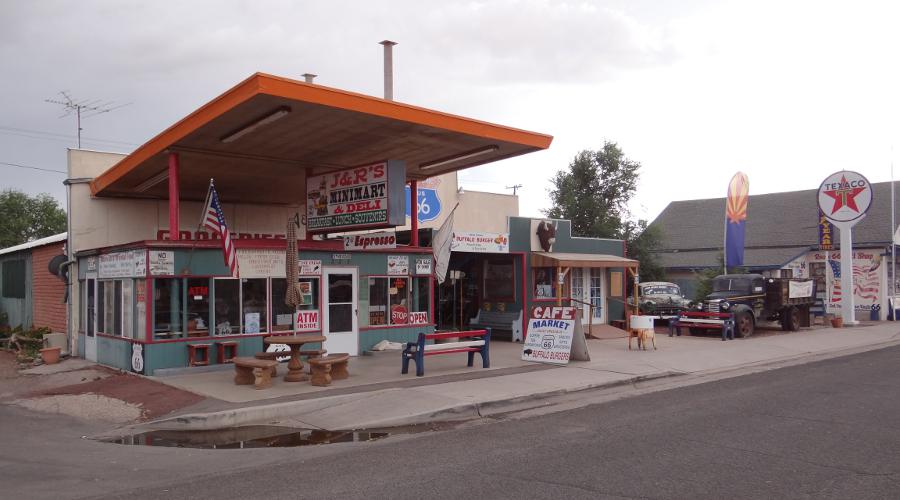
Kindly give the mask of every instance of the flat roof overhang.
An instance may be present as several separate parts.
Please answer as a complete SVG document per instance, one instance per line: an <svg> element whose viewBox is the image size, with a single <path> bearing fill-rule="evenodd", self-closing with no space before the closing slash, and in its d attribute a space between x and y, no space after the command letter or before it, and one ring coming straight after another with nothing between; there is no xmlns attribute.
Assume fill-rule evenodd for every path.
<svg viewBox="0 0 900 500"><path fill-rule="evenodd" d="M531 256L531 263L533 267L577 267L600 268L638 268L639 261L613 255L599 254L563 253L533 252Z"/></svg>
<svg viewBox="0 0 900 500"><path fill-rule="evenodd" d="M391 159L405 160L408 180L422 179L548 148L553 136L516 129L373 97L260 73L256 73L156 136L92 181L91 189L93 196L167 199L168 152L178 152L180 199L204 201L210 177L215 179L222 201L270 204L304 204L306 177ZM274 114L280 115L277 119L254 128L254 124Z"/></svg>

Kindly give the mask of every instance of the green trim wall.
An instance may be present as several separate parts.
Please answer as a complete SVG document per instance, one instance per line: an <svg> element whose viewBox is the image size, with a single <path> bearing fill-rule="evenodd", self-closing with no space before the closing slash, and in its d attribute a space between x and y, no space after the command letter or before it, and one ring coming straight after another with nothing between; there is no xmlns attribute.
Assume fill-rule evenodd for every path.
<svg viewBox="0 0 900 500"><path fill-rule="evenodd" d="M552 219L557 228L556 240L552 248L552 253L570 253L603 254L624 257L624 240L613 239L572 237L571 231L571 221ZM526 252L526 290L533 290L534 286L532 268L529 256L531 252L531 225L533 220L551 220L549 219L537 219L522 217L509 217L510 247L510 252ZM611 297L609 293L610 289L610 272L618 272L625 273L625 268L608 268L605 273L607 304L608 304L607 321L619 319L624 319L625 305L621 298Z"/></svg>

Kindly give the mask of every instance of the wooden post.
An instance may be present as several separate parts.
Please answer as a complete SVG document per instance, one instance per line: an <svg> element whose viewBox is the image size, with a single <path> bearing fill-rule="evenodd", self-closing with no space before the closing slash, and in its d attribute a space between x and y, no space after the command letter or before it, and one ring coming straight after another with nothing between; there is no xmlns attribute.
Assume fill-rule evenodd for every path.
<svg viewBox="0 0 900 500"><path fill-rule="evenodd" d="M168 184L169 206L169 234L171 242L180 240L179 214L179 157L177 152L169 152L168 161Z"/></svg>

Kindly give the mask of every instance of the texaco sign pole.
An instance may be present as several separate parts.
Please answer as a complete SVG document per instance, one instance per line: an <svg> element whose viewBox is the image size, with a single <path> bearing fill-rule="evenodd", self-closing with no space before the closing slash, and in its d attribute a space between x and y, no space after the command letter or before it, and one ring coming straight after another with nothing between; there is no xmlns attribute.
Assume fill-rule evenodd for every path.
<svg viewBox="0 0 900 500"><path fill-rule="evenodd" d="M820 208L830 222L840 230L841 278L841 315L845 324L856 324L852 263L853 255L851 228L864 217L872 202L872 192L871 185L865 177L858 173L850 171L841 171L831 175L824 180L818 191L818 203Z"/></svg>

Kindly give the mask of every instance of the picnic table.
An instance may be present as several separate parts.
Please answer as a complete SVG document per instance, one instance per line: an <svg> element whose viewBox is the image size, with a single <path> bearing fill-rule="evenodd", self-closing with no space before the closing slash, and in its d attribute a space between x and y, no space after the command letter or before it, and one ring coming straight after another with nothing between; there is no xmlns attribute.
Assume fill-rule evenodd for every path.
<svg viewBox="0 0 900 500"><path fill-rule="evenodd" d="M288 363L288 372L283 379L287 382L299 382L307 380L307 376L303 372L303 365L301 361L299 353L301 348L304 344L325 342L326 338L323 336L315 334L303 334L299 335L271 336L264 338L264 343L268 345L277 344L286 344L290 349L290 359Z"/></svg>

